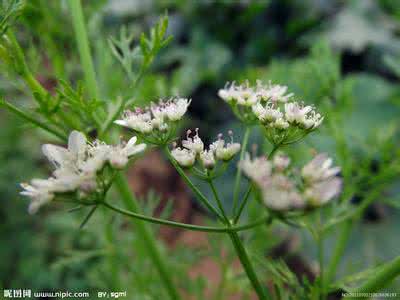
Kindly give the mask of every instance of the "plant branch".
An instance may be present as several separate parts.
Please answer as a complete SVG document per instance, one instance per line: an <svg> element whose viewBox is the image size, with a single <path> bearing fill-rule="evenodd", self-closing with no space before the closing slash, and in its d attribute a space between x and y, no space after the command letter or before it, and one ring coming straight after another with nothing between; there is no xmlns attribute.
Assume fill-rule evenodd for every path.
<svg viewBox="0 0 400 300"><path fill-rule="evenodd" d="M229 224L230 222L230 221L227 216L226 217L225 211L219 196L212 179L208 179L207 181L209 184L212 190L213 194L218 206L221 213L226 223Z"/></svg>
<svg viewBox="0 0 400 300"><path fill-rule="evenodd" d="M81 0L70 0L66 2L69 4L69 5L73 22L73 25L80 57L83 69L86 83L89 93L92 98L98 99L98 90L96 81L96 77L90 51L87 33L82 10Z"/></svg>
<svg viewBox="0 0 400 300"><path fill-rule="evenodd" d="M242 212L244 208L248 202L252 189L252 184L250 184L248 189L243 199L239 208L238 212L234 218L234 224L236 224L239 220L241 216Z"/></svg>
<svg viewBox="0 0 400 300"><path fill-rule="evenodd" d="M269 154L268 153L267 159L271 160L276 152L280 147L283 144L279 143L277 145L276 143L273 147L273 148Z"/></svg>
<svg viewBox="0 0 400 300"><path fill-rule="evenodd" d="M264 289L259 280L251 263L247 253L239 237L238 233L234 232L230 232L229 235L236 252L245 271L251 283L257 294L259 299L262 300L273 299L269 294L266 289Z"/></svg>
<svg viewBox="0 0 400 300"><path fill-rule="evenodd" d="M67 136L63 133L59 132L55 129L49 126L43 122L31 116L30 115L19 108L8 102L3 99L0 99L0 106L5 106L8 110L16 115L22 119L23 119L52 134L64 141L67 140Z"/></svg>
<svg viewBox="0 0 400 300"><path fill-rule="evenodd" d="M124 215L128 217L134 218L156 224L170 226L194 231L211 232L218 233L235 232L247 230L260 225L267 222L271 218L267 217L263 217L258 220L254 222L238 226L226 227L221 227L203 226L183 223L151 217L123 209L106 202L99 203L110 209L120 214Z"/></svg>
<svg viewBox="0 0 400 300"><path fill-rule="evenodd" d="M225 223L225 220L223 216L218 211L208 200L201 192L192 182L185 173L181 167L180 167L172 156L170 151L167 146L164 148L166 154L168 158L182 178L195 194L200 201L211 211L215 214L222 223Z"/></svg>
<svg viewBox="0 0 400 300"><path fill-rule="evenodd" d="M234 187L233 200L232 215L235 216L238 203L239 194L240 186L240 182L242 171L241 173L241 168L237 167L236 175L235 180ZM241 151L239 160L242 161L246 150L251 129L250 127L246 127L246 128L242 142Z"/></svg>

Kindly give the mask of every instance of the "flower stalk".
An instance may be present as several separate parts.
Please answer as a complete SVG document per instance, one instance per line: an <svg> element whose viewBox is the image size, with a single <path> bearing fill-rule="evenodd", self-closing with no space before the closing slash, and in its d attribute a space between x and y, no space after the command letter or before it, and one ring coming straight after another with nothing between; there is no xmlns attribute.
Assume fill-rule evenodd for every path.
<svg viewBox="0 0 400 300"><path fill-rule="evenodd" d="M236 252L245 271L250 281L258 296L259 300L263 300L272 299L272 297L268 294L267 289L263 288L257 276L253 267L246 251L240 239L239 235L235 232L231 232L229 235Z"/></svg>
<svg viewBox="0 0 400 300"><path fill-rule="evenodd" d="M82 9L81 0L71 0L67 2L69 5L73 22L74 31L75 31L76 40L80 57L88 90L92 98L99 98L99 96L96 78L95 72L91 55L88 39L87 32Z"/></svg>
<svg viewBox="0 0 400 300"><path fill-rule="evenodd" d="M236 212L238 204L239 193L240 187L240 181L242 173L241 169L237 168L234 186L233 204L232 211L232 215L236 217ZM242 142L242 145L240 155L240 159L241 161L244 157L245 152L247 147L248 141L250 135L251 129L251 127L246 127L244 135Z"/></svg>

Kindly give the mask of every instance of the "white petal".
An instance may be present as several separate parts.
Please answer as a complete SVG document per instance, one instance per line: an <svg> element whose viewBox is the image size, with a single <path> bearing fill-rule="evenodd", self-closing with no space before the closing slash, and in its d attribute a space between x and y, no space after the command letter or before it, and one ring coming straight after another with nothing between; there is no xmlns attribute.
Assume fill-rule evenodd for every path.
<svg viewBox="0 0 400 300"><path fill-rule="evenodd" d="M115 120L114 123L121 126L128 127L128 122L125 120Z"/></svg>
<svg viewBox="0 0 400 300"><path fill-rule="evenodd" d="M64 161L69 158L69 155L68 150L62 147L50 144L44 144L42 147L42 151L49 161L53 163L56 163L56 165L61 165L63 161Z"/></svg>
<svg viewBox="0 0 400 300"><path fill-rule="evenodd" d="M128 157L138 153L144 151L146 147L146 144L139 144L139 145L127 148L126 152Z"/></svg>
<svg viewBox="0 0 400 300"><path fill-rule="evenodd" d="M130 147L134 145L135 145L136 141L137 141L137 137L135 136L133 136L128 142L126 146L127 147L129 148Z"/></svg>
<svg viewBox="0 0 400 300"><path fill-rule="evenodd" d="M80 132L75 130L70 133L68 141L68 150L75 155L78 155L84 152L86 148L86 137Z"/></svg>

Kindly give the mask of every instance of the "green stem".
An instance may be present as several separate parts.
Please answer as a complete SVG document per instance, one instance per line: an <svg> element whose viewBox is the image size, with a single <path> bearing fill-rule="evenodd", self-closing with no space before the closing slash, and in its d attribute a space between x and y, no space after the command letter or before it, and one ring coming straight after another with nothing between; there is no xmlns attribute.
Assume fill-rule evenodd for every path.
<svg viewBox="0 0 400 300"><path fill-rule="evenodd" d="M317 239L318 251L318 259L320 272L319 275L319 285L320 283L319 292L320 298L321 300L325 299L325 294L324 275L324 245L323 240L324 242L323 236L323 232L319 231ZM320 226L320 225L321 224L317 225Z"/></svg>
<svg viewBox="0 0 400 300"><path fill-rule="evenodd" d="M42 99L46 99L48 92L36 79L29 68L26 62L24 53L22 49L13 32L9 30L6 36L11 44L12 44L12 48L15 53L13 53L16 60L16 64L20 67L18 67L19 71L18 72L22 77L29 87L33 93L34 92L38 93Z"/></svg>
<svg viewBox="0 0 400 300"><path fill-rule="evenodd" d="M22 119L23 119L54 135L60 139L64 141L67 140L67 136L63 133L59 132L55 129L49 126L41 121L34 118L29 114L23 111L17 107L6 101L1 99L0 102L0 106L3 105L11 112L13 113Z"/></svg>
<svg viewBox="0 0 400 300"><path fill-rule="evenodd" d="M348 220L344 223L343 223L341 227L339 232L339 236L334 248L333 253L326 271L325 282L325 286L331 282L334 277L335 277L337 268L339 264L341 258L345 250L346 245L348 240L349 240L353 222L352 220Z"/></svg>
<svg viewBox="0 0 400 300"><path fill-rule="evenodd" d="M46 97L48 94L48 93L43 87L36 79L33 75L31 72L24 74L23 77L31 90L36 92L40 94L42 98L42 99L46 99Z"/></svg>
<svg viewBox="0 0 400 300"><path fill-rule="evenodd" d="M252 190L252 186L251 183L245 195L243 200L242 201L237 214L234 218L234 224L236 224L239 220L241 216L242 212L244 208L248 202Z"/></svg>
<svg viewBox="0 0 400 300"><path fill-rule="evenodd" d="M161 219L144 215L123 209L112 205L106 202L99 203L110 209L120 214L130 217L160 225L165 225L185 229L195 231L209 232L220 233L224 233L232 231L242 231L247 230L265 223L269 221L270 217L263 217L259 219L254 222L238 226L226 227L221 227L203 226L183 223Z"/></svg>
<svg viewBox="0 0 400 300"><path fill-rule="evenodd" d="M72 17L73 25L80 57L84 73L86 84L91 97L98 99L98 92L95 73L90 51L86 28L81 4L81 0L70 0L66 2L69 4Z"/></svg>
<svg viewBox="0 0 400 300"><path fill-rule="evenodd" d="M229 235L237 254L242 265L248 277L260 300L273 299L268 293L262 286L256 274L252 265L245 249L237 232L230 232Z"/></svg>
<svg viewBox="0 0 400 300"><path fill-rule="evenodd" d="M269 154L267 158L269 159L267 160L271 160L278 149L280 148L281 144L281 143L277 144L274 145L272 150Z"/></svg>
<svg viewBox="0 0 400 300"><path fill-rule="evenodd" d="M174 285L168 268L157 244L157 242L150 229L146 224L140 221L133 221L135 226L136 231L140 238L139 238L143 243L147 249L148 253L152 260L159 274L164 285L168 292L171 299L181 299L177 290ZM122 174L118 173L115 178L115 183L118 190L122 198L124 205L131 211L135 213L139 212L139 204L134 196L131 191L128 183L126 178Z"/></svg>
<svg viewBox="0 0 400 300"><path fill-rule="evenodd" d="M229 225L230 221L226 215L225 212L224 208L222 204L222 202L219 197L212 179L208 179L210 180L207 180L212 190L213 194L218 206L221 213L227 225L228 223Z"/></svg>
<svg viewBox="0 0 400 300"><path fill-rule="evenodd" d="M378 187L373 191L369 193L362 203L347 216L343 219L343 223L340 231L338 240L335 247L332 257L327 269L325 281L325 286L328 286L333 278L335 277L337 268L342 257L344 253L346 245L350 237L352 227L355 221L360 218L367 207L375 200L377 196L381 193L382 187ZM332 226L324 227L324 231L325 231Z"/></svg>
<svg viewBox="0 0 400 300"><path fill-rule="evenodd" d="M232 215L235 216L238 203L239 194L240 186L240 182L242 171L241 173L241 168L238 167L236 173L235 181L234 185L233 204L232 211ZM243 160L244 156L246 150L251 129L250 127L246 127L244 135L242 142L241 149L240 157L240 161Z"/></svg>
<svg viewBox="0 0 400 300"><path fill-rule="evenodd" d="M378 292L387 285L400 275L400 255L393 260L391 262L387 263L378 271L376 275L368 280L363 284L354 290L351 291L351 293L371 293ZM361 297L351 297L352 300L361 299ZM362 299L366 299L364 296Z"/></svg>
<svg viewBox="0 0 400 300"><path fill-rule="evenodd" d="M165 146L165 152L168 158L173 165L184 181L191 189L202 203L211 211L216 215L221 222L225 223L225 218L221 214L208 200L201 192L191 181L186 175L185 173L172 156L170 151L167 146L166 148Z"/></svg>

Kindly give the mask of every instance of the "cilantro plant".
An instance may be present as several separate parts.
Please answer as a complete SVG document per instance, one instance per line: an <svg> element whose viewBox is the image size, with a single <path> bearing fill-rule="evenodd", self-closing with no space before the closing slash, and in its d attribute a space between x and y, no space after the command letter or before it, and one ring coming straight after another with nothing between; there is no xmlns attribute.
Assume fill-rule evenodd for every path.
<svg viewBox="0 0 400 300"><path fill-rule="evenodd" d="M344 146L340 147L344 133L337 131L339 105L327 111L314 94L315 105L306 104L286 86L269 81L251 80L228 83L216 93L237 118L245 131L240 142L232 130L218 134L215 141L208 144L201 137L201 128L187 129L185 140L178 141L178 132L184 125L184 118L196 99L168 95L145 106L136 105L134 96L160 51L171 42L172 37L167 34L168 15L161 16L148 34L143 33L137 41L125 27L121 29L119 38L108 39L109 51L122 66L128 84L115 99L109 100L101 94L90 48L87 27L80 0L66 0L73 25L84 81L75 85L67 78L60 78L55 89L51 91L38 81L27 62L26 55L14 32L14 24L24 9L24 2L15 0L3 2L0 26L0 56L6 71L18 76L29 89L35 105L30 109L22 108L5 99L0 100L2 107L54 137L54 144L44 144L41 151L54 168L47 179L36 179L21 184L21 194L30 198L29 213L39 213L43 206L61 202L74 206L73 210L87 210L87 216L82 220L81 227L87 224L100 207L133 220L137 242L142 244L170 299L181 299L185 297L170 267L171 262L162 250L151 227L155 224L226 236L231 243L227 245L236 255L258 299L327 299L329 293L341 288L358 298L359 293L371 293L379 291L400 274L400 256L373 270L359 286L349 288L335 280L336 268L341 258L351 228L380 191L373 188L359 206L350 205L353 188L345 185L352 172ZM212 217L215 224L199 225L173 221L145 213L131 189L124 170L149 148L157 148L162 151L200 203ZM306 231L312 236L319 266L317 278L313 282L297 279L284 263L271 262L268 258L253 255L240 234L245 231L256 232L261 228L269 228L277 222ZM300 162L283 151L297 148L307 137L316 135L325 124L337 136L340 167L325 153L316 154L308 162ZM329 93L334 97L346 90L339 84L338 71L334 64L327 64L330 73L320 90L321 94ZM324 242L335 226L341 227L331 261L326 265L324 259ZM231 167L236 168L229 200L222 199L220 181ZM256 130L262 133L262 151L249 147L249 136ZM108 194L114 187L126 207L117 206ZM390 173L382 175L390 176L399 171L399 159L392 161ZM243 217L244 212L252 208L259 212L258 218ZM223 280L229 281L228 263L222 262ZM308 63L317 74L321 66L312 61ZM320 55L327 49L315 47L313 55ZM204 193L200 185L209 187L211 198ZM127 138L116 138L124 127ZM262 266L267 272L263 275L256 266ZM369 185L361 174L360 182ZM240 191L242 185L248 185L245 192ZM113 237L106 231L110 245ZM221 255L218 260L232 259Z"/></svg>

